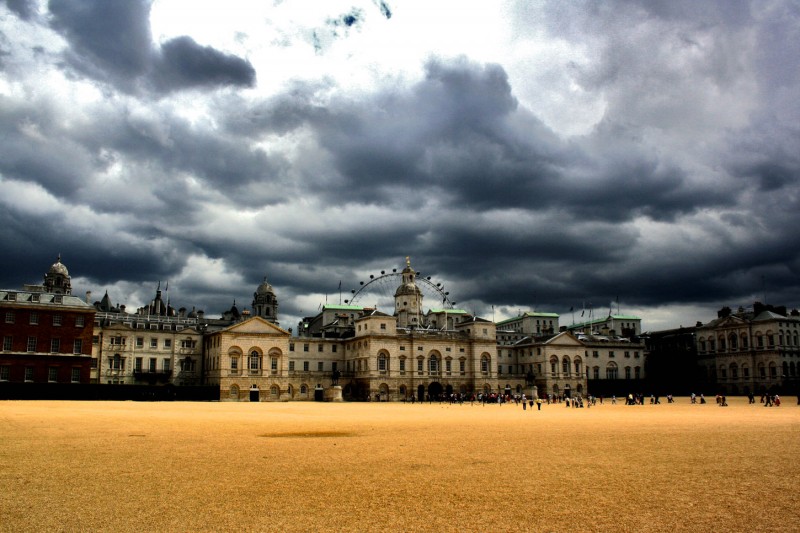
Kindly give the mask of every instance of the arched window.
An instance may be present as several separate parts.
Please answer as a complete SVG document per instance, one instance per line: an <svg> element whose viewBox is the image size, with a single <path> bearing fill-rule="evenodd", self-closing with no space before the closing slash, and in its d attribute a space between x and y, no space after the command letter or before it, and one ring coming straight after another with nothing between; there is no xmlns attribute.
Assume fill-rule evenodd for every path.
<svg viewBox="0 0 800 533"><path fill-rule="evenodd" d="M558 373L558 360L554 355L550 360L551 371L552 377L556 377Z"/></svg>
<svg viewBox="0 0 800 533"><path fill-rule="evenodd" d="M430 373L434 373L438 372L439 368L439 361L437 357L437 356L432 354L429 359L429 369Z"/></svg>
<svg viewBox="0 0 800 533"><path fill-rule="evenodd" d="M382 353L378 355L377 363L378 369L381 372L386 372L387 370L387 358L385 354Z"/></svg>
<svg viewBox="0 0 800 533"><path fill-rule="evenodd" d="M631 379L632 375L631 372L631 367L627 366L624 369L625 375L625 379Z"/></svg>
<svg viewBox="0 0 800 533"><path fill-rule="evenodd" d="M306 384L302 384L300 388L300 392L303 396L304 395L308 393L308 388Z"/></svg>
<svg viewBox="0 0 800 533"><path fill-rule="evenodd" d="M236 384L232 385L231 386L229 390L229 397L232 399L238 399L239 395L239 388Z"/></svg>
<svg viewBox="0 0 800 533"><path fill-rule="evenodd" d="M634 368L634 376L636 380L641 379L641 367L637 366L635 367Z"/></svg>
<svg viewBox="0 0 800 533"><path fill-rule="evenodd" d="M777 379L777 366L773 360L769 364L769 375L770 379Z"/></svg>
<svg viewBox="0 0 800 533"><path fill-rule="evenodd" d="M606 369L606 379L610 380L614 380L618 379L618 368L615 362L609 362Z"/></svg>
<svg viewBox="0 0 800 533"><path fill-rule="evenodd" d="M742 334L741 337L741 343L742 349L748 349L748 338L746 334Z"/></svg>
<svg viewBox="0 0 800 533"><path fill-rule="evenodd" d="M575 374L578 376L581 376L582 368L581 370L582 363L580 358L576 358L574 361Z"/></svg>
<svg viewBox="0 0 800 533"><path fill-rule="evenodd" d="M738 379L738 367L736 363L731 363L729 368L730 374L730 378L735 380Z"/></svg>
<svg viewBox="0 0 800 533"><path fill-rule="evenodd" d="M570 374L570 361L568 357L564 356L562 360L562 372L564 376L568 377Z"/></svg>
<svg viewBox="0 0 800 533"><path fill-rule="evenodd" d="M257 372L261 368L260 361L260 355L258 351L253 350L250 354L249 361L249 368L251 372Z"/></svg>
<svg viewBox="0 0 800 533"><path fill-rule="evenodd" d="M489 356L482 356L481 359L481 373L486 374L489 372L489 365L490 361L488 357Z"/></svg>
<svg viewBox="0 0 800 533"><path fill-rule="evenodd" d="M592 370L593 374L593 379L597 380L600 379L600 367L598 366L594 366Z"/></svg>
<svg viewBox="0 0 800 533"><path fill-rule="evenodd" d="M729 341L730 349L733 351L738 350L738 339L736 334L732 333L729 337Z"/></svg>

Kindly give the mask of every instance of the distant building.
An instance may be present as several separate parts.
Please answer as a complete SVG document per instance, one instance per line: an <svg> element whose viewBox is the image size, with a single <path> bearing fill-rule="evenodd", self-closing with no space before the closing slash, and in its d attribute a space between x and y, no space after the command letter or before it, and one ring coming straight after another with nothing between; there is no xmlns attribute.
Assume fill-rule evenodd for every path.
<svg viewBox="0 0 800 533"><path fill-rule="evenodd" d="M45 275L44 285L26 285L23 290L0 290L0 332L3 342L0 358L0 382L59 383L90 383L92 326L95 312L93 307L81 299L71 295L71 282L68 270L62 263L60 256Z"/></svg>
<svg viewBox="0 0 800 533"><path fill-rule="evenodd" d="M698 362L703 378L714 388L712 392L732 395L783 391L789 389L796 389L800 362L800 314L796 310L788 314L785 307L773 307L756 302L751 309L739 308L737 313L726 307L720 310L716 319L696 327L696 335Z"/></svg>
<svg viewBox="0 0 800 533"><path fill-rule="evenodd" d="M416 284L416 274L407 261L400 284L394 294L394 315L389 315L378 310L351 305L325 305L317 316L304 318L298 326L297 337L277 326L277 317L272 321L256 316L206 334L204 348L207 383L220 386L220 399L236 401L278 401L322 399L337 384L344 399L390 401L424 400L454 393L466 394L500 391L496 370L496 336L494 323L455 309L432 309L424 312L423 295Z"/></svg>
<svg viewBox="0 0 800 533"><path fill-rule="evenodd" d="M92 339L93 381L105 384L178 385L200 385L202 381L202 313L193 310L187 313L186 309L175 310L168 301L164 301L159 283L155 296L151 302L133 313L127 313L125 305L113 306L107 292L101 301L95 303L94 333Z"/></svg>

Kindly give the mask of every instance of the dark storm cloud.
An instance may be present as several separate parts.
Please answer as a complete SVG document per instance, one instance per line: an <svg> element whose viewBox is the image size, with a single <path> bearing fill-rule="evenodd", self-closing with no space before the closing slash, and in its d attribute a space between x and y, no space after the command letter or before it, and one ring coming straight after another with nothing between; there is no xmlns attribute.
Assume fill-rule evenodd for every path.
<svg viewBox="0 0 800 533"><path fill-rule="evenodd" d="M110 2L103 0L76 2L68 0L51 0L49 4L54 29L61 32L72 46L66 52L67 61L73 68L90 77L127 87L139 77L147 73L151 65L153 53L149 21L150 1L136 0L120 2Z"/></svg>
<svg viewBox="0 0 800 533"><path fill-rule="evenodd" d="M211 47L200 46L192 38L183 36L170 40L162 45L160 58L155 67L155 80L158 87L164 89L178 89L202 86L226 85L252 87L255 83L256 74L254 69L250 63L238 57L220 52Z"/></svg>
<svg viewBox="0 0 800 533"><path fill-rule="evenodd" d="M11 11L24 20L28 20L32 19L36 12L36 8L34 2L31 0L4 0L4 2Z"/></svg>
<svg viewBox="0 0 800 533"><path fill-rule="evenodd" d="M478 210L515 207L537 209L553 206L579 213L584 219L624 221L642 215L664 220L719 202L723 193L689 181L679 161L662 156L626 137L620 127L600 127L592 136L565 142L526 109L518 107L503 69L496 65L481 66L461 60L449 61L436 60L427 64L426 77L409 91L380 93L367 102L334 101L324 113L296 106L290 115L296 125L307 119L315 126L320 144L329 152L335 163L336 174L318 176L316 183L336 200L351 198L384 205L401 205L419 198L398 193L398 185L447 199L453 204L465 203Z"/></svg>
<svg viewBox="0 0 800 533"><path fill-rule="evenodd" d="M103 0L76 2L65 0L51 0L49 5L53 18L52 27L64 35L71 47L65 52L66 61L72 68L88 77L111 84L126 92L134 92L152 87L160 91L169 91L208 86L231 86L250 87L255 84L255 70L249 62L233 55L223 53L211 47L200 45L187 36L171 39L158 48L152 41L149 19L151 2L146 0L134 0L123 2L110 2Z"/></svg>

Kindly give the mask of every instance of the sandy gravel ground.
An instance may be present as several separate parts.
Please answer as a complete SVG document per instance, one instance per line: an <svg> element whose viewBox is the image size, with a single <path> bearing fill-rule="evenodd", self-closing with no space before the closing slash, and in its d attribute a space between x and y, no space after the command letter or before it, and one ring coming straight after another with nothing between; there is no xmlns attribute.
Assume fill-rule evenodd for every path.
<svg viewBox="0 0 800 533"><path fill-rule="evenodd" d="M545 404L539 413L512 405L256 403L0 402L0 531L532 531L681 531L704 532L800 531L800 408L793 397L777 408L748 405L743 397L729 400L730 406L692 405L683 397L674 404L630 406L608 404L580 410Z"/></svg>

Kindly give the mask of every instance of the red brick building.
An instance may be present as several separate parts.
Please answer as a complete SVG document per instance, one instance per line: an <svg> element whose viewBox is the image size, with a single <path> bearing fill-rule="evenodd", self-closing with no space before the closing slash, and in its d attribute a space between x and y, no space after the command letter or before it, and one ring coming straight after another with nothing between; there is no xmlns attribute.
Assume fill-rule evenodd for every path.
<svg viewBox="0 0 800 533"><path fill-rule="evenodd" d="M0 290L0 336L2 343L0 354L0 382L65 383L90 383L90 375L93 327L95 310L93 306L70 294L71 290L68 270L58 259L45 276L45 284L40 286L29 285L22 290Z"/></svg>

